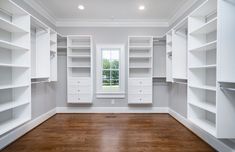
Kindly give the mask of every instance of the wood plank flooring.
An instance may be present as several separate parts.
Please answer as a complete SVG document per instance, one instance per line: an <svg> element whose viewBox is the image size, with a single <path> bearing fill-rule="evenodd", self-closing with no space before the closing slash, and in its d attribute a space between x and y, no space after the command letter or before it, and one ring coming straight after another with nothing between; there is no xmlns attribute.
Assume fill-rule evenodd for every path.
<svg viewBox="0 0 235 152"><path fill-rule="evenodd" d="M2 152L213 152L215 150L187 129L168 114L58 114L53 117L15 142L4 149Z"/></svg>

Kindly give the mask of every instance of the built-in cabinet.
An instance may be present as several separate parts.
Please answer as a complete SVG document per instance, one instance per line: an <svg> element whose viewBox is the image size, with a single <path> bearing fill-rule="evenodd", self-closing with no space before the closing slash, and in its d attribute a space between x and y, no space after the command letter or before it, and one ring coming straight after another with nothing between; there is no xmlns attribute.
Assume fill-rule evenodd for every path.
<svg viewBox="0 0 235 152"><path fill-rule="evenodd" d="M30 15L20 8L14 3L8 0L0 0L0 136L23 124L31 119L31 92L30 55Z"/></svg>
<svg viewBox="0 0 235 152"><path fill-rule="evenodd" d="M188 28L189 32L188 37L188 119L195 124L217 138L235 138L235 120L234 122L235 114L235 100L234 84L220 84L219 81L227 82L231 82L233 81L230 76L234 76L233 68L234 70L234 57L232 57L235 46L233 40L235 33L234 26L235 8L235 4L233 1L221 0L207 0L197 9L193 13L189 15L188 22Z"/></svg>
<svg viewBox="0 0 235 152"><path fill-rule="evenodd" d="M152 86L153 66L153 37L149 36L138 36L140 37L134 36L130 36L128 39L128 103L131 104L151 104L152 102Z"/></svg>
<svg viewBox="0 0 235 152"><path fill-rule="evenodd" d="M173 82L172 71L172 35L173 31L171 29L166 35L166 81L169 82Z"/></svg>
<svg viewBox="0 0 235 152"><path fill-rule="evenodd" d="M70 103L92 103L93 93L92 85L93 83L93 54L92 47L93 49L92 41L92 37L90 36L82 36L76 35L78 36L68 36L67 41L67 77L68 81L67 85L67 102Z"/></svg>
<svg viewBox="0 0 235 152"><path fill-rule="evenodd" d="M53 82L57 81L57 34L54 30L50 29L50 81L55 81Z"/></svg>

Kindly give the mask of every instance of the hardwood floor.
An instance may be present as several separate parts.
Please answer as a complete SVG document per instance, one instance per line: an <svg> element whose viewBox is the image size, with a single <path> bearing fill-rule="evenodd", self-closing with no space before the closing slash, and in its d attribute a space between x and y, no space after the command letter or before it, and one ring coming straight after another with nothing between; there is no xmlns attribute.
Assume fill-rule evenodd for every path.
<svg viewBox="0 0 235 152"><path fill-rule="evenodd" d="M2 152L211 152L215 150L187 129L168 114L58 114L53 117L15 142L3 150Z"/></svg>

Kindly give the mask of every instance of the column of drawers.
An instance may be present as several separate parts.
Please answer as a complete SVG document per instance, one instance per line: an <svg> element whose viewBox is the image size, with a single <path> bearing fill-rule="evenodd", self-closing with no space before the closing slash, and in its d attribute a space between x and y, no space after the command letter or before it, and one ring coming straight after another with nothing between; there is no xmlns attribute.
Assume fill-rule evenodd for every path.
<svg viewBox="0 0 235 152"><path fill-rule="evenodd" d="M152 102L152 80L148 78L129 78L128 85L128 102L131 104L151 104Z"/></svg>
<svg viewBox="0 0 235 152"><path fill-rule="evenodd" d="M92 96L91 79L89 78L69 78L68 81L68 103L91 103L92 101Z"/></svg>

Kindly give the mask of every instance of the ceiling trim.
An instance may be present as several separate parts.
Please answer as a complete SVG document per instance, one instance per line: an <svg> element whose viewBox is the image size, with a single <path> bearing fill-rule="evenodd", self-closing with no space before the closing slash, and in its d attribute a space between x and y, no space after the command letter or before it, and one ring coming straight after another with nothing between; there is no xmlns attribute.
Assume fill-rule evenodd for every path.
<svg viewBox="0 0 235 152"><path fill-rule="evenodd" d="M52 14L45 10L46 9L42 7L34 1L32 0L24 0L24 2L25 2L34 9L34 10L45 18L53 24L56 25L56 20L55 16L52 15Z"/></svg>
<svg viewBox="0 0 235 152"><path fill-rule="evenodd" d="M198 0L193 0L193 3L192 1L188 1L182 5L179 9L175 14L175 15L172 16L168 22L170 26L174 24L178 19L184 15L185 12L186 14L186 11L192 7Z"/></svg>
<svg viewBox="0 0 235 152"><path fill-rule="evenodd" d="M177 11L174 16L167 20L152 19L148 20L143 19L141 20L134 20L118 19L112 20L92 19L88 20L70 19L64 19L56 18L51 11L47 10L43 7L41 6L33 0L24 0L27 4L33 8L33 9L52 23L56 26L61 27L167 27L171 26L175 22L190 8L199 0L189 1L188 1L181 6Z"/></svg>
<svg viewBox="0 0 235 152"><path fill-rule="evenodd" d="M59 27L169 27L168 21L166 20L140 20L122 19L116 19L112 20L96 19L82 20L70 19L59 19L58 21L57 19L56 26Z"/></svg>

